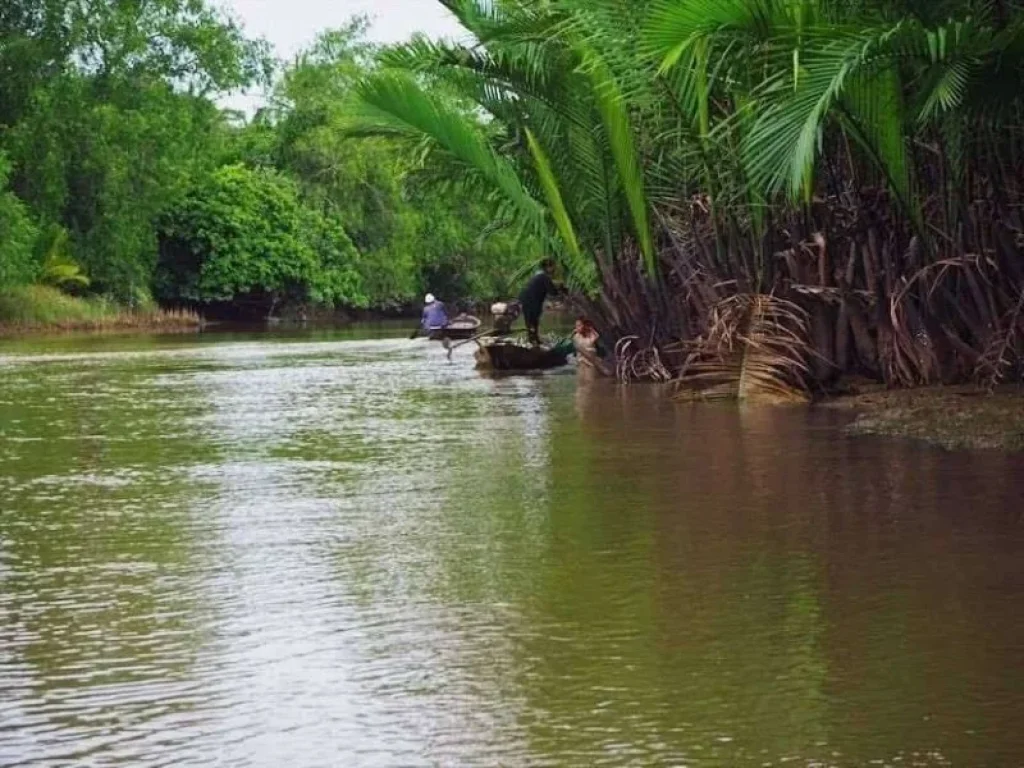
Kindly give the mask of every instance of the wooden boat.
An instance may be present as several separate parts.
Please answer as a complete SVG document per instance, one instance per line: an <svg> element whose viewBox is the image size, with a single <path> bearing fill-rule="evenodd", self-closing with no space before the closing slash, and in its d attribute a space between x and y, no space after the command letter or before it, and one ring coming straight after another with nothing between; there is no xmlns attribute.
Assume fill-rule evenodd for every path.
<svg viewBox="0 0 1024 768"><path fill-rule="evenodd" d="M444 339L457 340L469 339L479 331L482 321L475 316L463 314L456 317L445 327L432 329L429 331L428 338L435 341Z"/></svg>
<svg viewBox="0 0 1024 768"><path fill-rule="evenodd" d="M551 347L529 347L507 341L493 341L481 344L475 353L476 369L488 371L529 371L548 370L566 365L573 348L561 344Z"/></svg>

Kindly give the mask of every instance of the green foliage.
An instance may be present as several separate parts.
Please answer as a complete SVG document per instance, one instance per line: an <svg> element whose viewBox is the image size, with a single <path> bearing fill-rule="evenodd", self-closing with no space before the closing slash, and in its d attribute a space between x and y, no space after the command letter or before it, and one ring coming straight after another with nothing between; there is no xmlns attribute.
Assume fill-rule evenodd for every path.
<svg viewBox="0 0 1024 768"><path fill-rule="evenodd" d="M266 44L245 39L235 23L201 0L162 0L158 3L122 3L109 0L9 0L0 14L0 97L0 146L11 157L13 189L44 228L64 228L70 239L65 257L82 266L92 278L91 289L127 301L148 288L156 258L155 220L192 177L215 167L224 131L219 111L207 97L267 76ZM80 280L61 267L59 279Z"/></svg>
<svg viewBox="0 0 1024 768"><path fill-rule="evenodd" d="M504 211L476 189L437 180L458 177L460 169L425 156L399 140L354 138L345 131L355 113L354 89L386 52L366 41L367 19L357 17L340 29L326 31L280 74L269 105L251 120L216 108L212 98L227 90L268 80L270 70L266 44L245 38L235 21L204 0L123 3L107 0L9 0L0 15L0 149L11 162L1 162L0 199L0 285L38 280L74 292L100 295L135 306L149 301L153 288L162 300L226 300L264 290L278 299L384 307L410 303L428 289L448 297L508 295L510 279L538 248L501 225ZM440 99L461 118L451 97Z"/></svg>
<svg viewBox="0 0 1024 768"><path fill-rule="evenodd" d="M275 171L247 169L241 166L226 166L215 171L174 206L164 219L157 283L160 298L200 302L229 301L247 297L268 296L272 302L288 300L360 306L366 303L355 266L358 256L341 226L300 203L295 185Z"/></svg>
<svg viewBox="0 0 1024 768"><path fill-rule="evenodd" d="M638 247L651 274L656 271L647 182L641 170L643 162L630 104L615 75L615 61L604 52L623 49L622 38L595 45L564 7L534 2L509 2L490 5L468 2L456 4L458 17L482 44L469 46L418 41L391 53L386 60L393 68L365 79L358 88L363 105L357 126L364 131L422 141L447 155L467 178L490 184L524 226L560 255L570 281L587 293L595 290L601 260L632 246ZM615 32L617 38L628 32L628 25Z"/></svg>
<svg viewBox="0 0 1024 768"><path fill-rule="evenodd" d="M916 121L926 123L962 105L983 72L1002 70L995 82L1010 84L1020 76L1023 14L1016 2L1003 7L1001 27L992 3L945 2L941 12L907 3L828 3L821 0L648 0L627 5L615 0L570 0L557 4L528 0L485 3L470 0L451 4L463 24L481 42L469 46L418 41L389 55L388 63L398 70L376 73L358 87L367 107L362 124L365 129L429 140L487 179L531 225L545 215L574 268L580 248L594 256L619 252L632 241L643 254L649 274L656 275L650 230L652 206L701 188L723 200L809 202L820 180L817 163L835 126L844 130L915 218L912 158L907 146ZM423 83L443 82L475 102L495 126L489 142L446 114ZM495 155L511 147L515 153L496 160Z"/></svg>
<svg viewBox="0 0 1024 768"><path fill-rule="evenodd" d="M40 237L39 247L42 251L40 275L38 279L41 283L68 290L85 289L91 282L80 266L69 253L69 239L66 229L52 225L48 234Z"/></svg>
<svg viewBox="0 0 1024 768"><path fill-rule="evenodd" d="M36 265L33 255L33 249L38 233L25 206L16 196L6 189L9 167L6 157L0 152L0 288L30 281L36 276Z"/></svg>
<svg viewBox="0 0 1024 768"><path fill-rule="evenodd" d="M15 125L36 89L72 71L95 79L101 84L167 82L184 91L199 94L214 94L266 78L270 70L267 43L247 39L235 21L203 0L161 0L157 2L118 2L114 0L5 0L0 18L0 80L5 86L0 92L0 124Z"/></svg>
<svg viewBox="0 0 1024 768"><path fill-rule="evenodd" d="M539 245L504 226L502 206L466 179L467 165L435 153L424 155L420 147L408 143L400 126L387 136L366 137L353 128L367 118L365 102L356 99L357 85L391 53L364 42L365 21L357 18L345 28L325 33L286 70L275 94L274 107L246 129L245 145L276 136L276 148L262 154L272 154L276 166L297 179L305 201L340 221L361 254L360 269L367 296L374 307L412 302L428 290L451 299L464 297L491 298L513 294L512 278L526 263L537 258ZM484 132L457 100L439 90L427 89L423 97L438 102L439 116L463 137Z"/></svg>
<svg viewBox="0 0 1024 768"><path fill-rule="evenodd" d="M215 107L203 100L178 94L163 86L110 92L98 101L95 83L78 76L68 76L39 89L20 124L11 131L9 146L18 163L17 186L22 197L38 212L41 219L68 229L72 257L91 275L96 290L127 300L139 288L148 284L156 258L155 220L192 178L214 166L220 119Z"/></svg>

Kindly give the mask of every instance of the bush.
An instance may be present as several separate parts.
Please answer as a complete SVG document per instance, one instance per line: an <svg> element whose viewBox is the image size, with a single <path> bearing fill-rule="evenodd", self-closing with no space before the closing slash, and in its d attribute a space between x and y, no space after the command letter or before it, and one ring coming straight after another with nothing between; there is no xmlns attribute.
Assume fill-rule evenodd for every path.
<svg viewBox="0 0 1024 768"><path fill-rule="evenodd" d="M277 172L225 165L192 190L164 217L156 282L157 297L170 301L217 302L264 296L275 301L310 301L327 305L342 304L360 306L366 303L356 267L358 255L341 226L300 203L294 185Z"/></svg>

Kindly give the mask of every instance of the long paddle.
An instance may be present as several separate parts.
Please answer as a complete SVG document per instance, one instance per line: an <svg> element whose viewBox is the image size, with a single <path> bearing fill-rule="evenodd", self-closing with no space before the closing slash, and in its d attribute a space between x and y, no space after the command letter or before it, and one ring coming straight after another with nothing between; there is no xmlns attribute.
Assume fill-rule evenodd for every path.
<svg viewBox="0 0 1024 768"><path fill-rule="evenodd" d="M473 342L478 342L479 339L493 335L497 332L493 330L489 330L480 333L456 344L452 345L450 339L446 338L443 339L442 343L446 350L448 359L451 359L453 350L466 344Z"/></svg>

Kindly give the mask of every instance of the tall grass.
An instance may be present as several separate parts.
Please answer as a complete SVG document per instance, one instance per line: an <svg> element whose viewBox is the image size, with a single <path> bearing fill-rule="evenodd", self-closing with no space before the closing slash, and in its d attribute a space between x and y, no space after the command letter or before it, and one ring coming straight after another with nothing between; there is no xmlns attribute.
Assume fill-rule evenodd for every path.
<svg viewBox="0 0 1024 768"><path fill-rule="evenodd" d="M194 312L182 310L166 311L153 306L141 309L129 309L101 298L80 298L69 295L49 286L32 285L10 288L0 292L0 333L42 330L75 330L160 329L167 330L195 328L201 323L200 317Z"/></svg>

